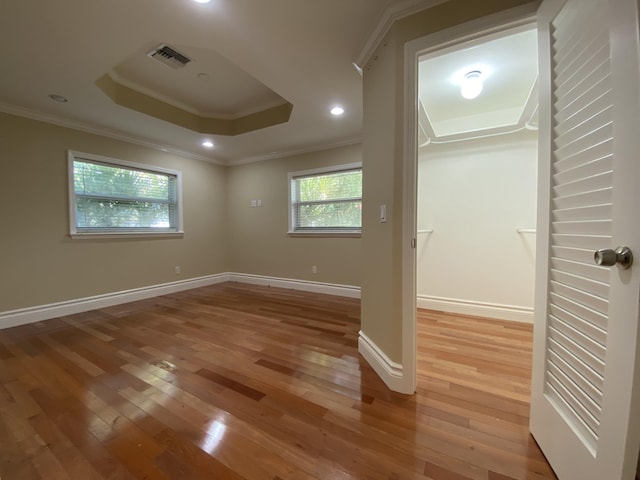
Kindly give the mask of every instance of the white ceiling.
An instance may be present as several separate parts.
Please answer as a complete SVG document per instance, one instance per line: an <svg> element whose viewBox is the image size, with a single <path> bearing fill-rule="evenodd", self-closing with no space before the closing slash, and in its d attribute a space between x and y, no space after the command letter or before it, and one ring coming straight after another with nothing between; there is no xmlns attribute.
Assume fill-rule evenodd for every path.
<svg viewBox="0 0 640 480"><path fill-rule="evenodd" d="M520 28L514 31L505 32L493 37L458 46L447 51L425 56L419 61L419 97L422 108L420 122L424 135L432 142L443 142L512 131L529 127L534 123L537 110L537 30ZM471 100L464 99L460 92L459 78L474 69L482 72L484 88L480 96Z"/></svg>
<svg viewBox="0 0 640 480"><path fill-rule="evenodd" d="M233 163L358 141L362 133L362 79L352 64L394 15L398 17L437 2L421 0L213 0L208 5L186 0L7 0L0 3L0 37L3 47L0 83L0 111L20 114L156 145L220 163ZM129 87L137 85L139 91L198 114L236 116L283 101L294 104L289 122L236 136L203 135L116 104L94 84L105 73ZM178 74L166 66L152 63L139 70L140 62L154 62L145 53L164 42L193 57L195 62ZM328 112L332 104L342 104L346 110L344 117L334 118ZM217 146L210 151L200 145L204 137L211 137ZM49 93L67 96L68 103L57 103L48 98Z"/></svg>
<svg viewBox="0 0 640 480"><path fill-rule="evenodd" d="M223 164L240 163L360 141L362 127L362 79L352 64L363 60L393 20L443 0L213 0L208 5L186 0L19 0L0 3L0 40L4 46L0 81L0 110L152 145ZM422 141L446 141L525 127L535 109L537 68L535 30L519 31L464 45L421 58L419 69ZM294 108L288 122L235 136L216 135L199 133L117 104L95 84L105 74L122 85L196 115L232 119L289 102ZM475 100L463 100L451 78L458 71L468 71L479 66L487 73L483 94ZM184 69L175 70L148 57L146 53L165 43L193 59ZM341 104L347 112L341 117L332 117L328 111L333 104ZM68 97L67 104L50 100L49 93ZM201 145L204 138L214 140L215 147L209 150Z"/></svg>

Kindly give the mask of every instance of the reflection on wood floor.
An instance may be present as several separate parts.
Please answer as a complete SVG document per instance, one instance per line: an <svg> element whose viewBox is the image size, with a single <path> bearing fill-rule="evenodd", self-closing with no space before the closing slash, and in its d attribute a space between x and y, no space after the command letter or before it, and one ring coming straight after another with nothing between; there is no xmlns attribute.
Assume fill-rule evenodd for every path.
<svg viewBox="0 0 640 480"><path fill-rule="evenodd" d="M359 300L272 288L226 283L0 331L0 479L61 479L371 479L494 480L555 478L527 430L531 327L419 311L419 390L413 397L391 393L358 354Z"/></svg>

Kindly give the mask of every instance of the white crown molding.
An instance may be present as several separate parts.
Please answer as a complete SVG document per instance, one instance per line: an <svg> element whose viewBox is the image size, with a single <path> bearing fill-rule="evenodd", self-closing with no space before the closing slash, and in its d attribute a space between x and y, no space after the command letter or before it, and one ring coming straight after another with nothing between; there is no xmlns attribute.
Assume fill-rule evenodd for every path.
<svg viewBox="0 0 640 480"><path fill-rule="evenodd" d="M268 154L245 158L243 159L229 161L226 165L230 166L234 166L281 158L310 153L363 143L361 135L356 137L352 137L338 141L312 145L298 149L279 152L275 152Z"/></svg>
<svg viewBox="0 0 640 480"><path fill-rule="evenodd" d="M362 136L352 137L338 141L311 145L298 149L261 155L237 160L224 161L196 154L167 145L159 144L140 138L127 135L117 131L78 122L20 107L0 102L0 112L18 116L84 132L134 144L177 155L222 166L233 166L269 160L298 155L358 144L362 142Z"/></svg>
<svg viewBox="0 0 640 480"><path fill-rule="evenodd" d="M430 144L443 144L511 134L527 130L537 130L530 122L535 115L538 105L538 76L537 74L529 88L529 93L525 101L519 106L520 114L517 121L509 123L502 123L498 126L483 128L476 130L467 130L456 133L438 136L435 131L430 117L418 92L418 129L426 138L420 142L419 147L424 147ZM470 40L455 42L444 48L435 50L436 54L451 53L464 48L481 45L490 40L502 38L514 34L523 32L534 28L530 20L526 19L513 27L496 31L487 35L476 36ZM523 11L529 11L529 5L517 8ZM458 119L465 118L461 115Z"/></svg>
<svg viewBox="0 0 640 480"><path fill-rule="evenodd" d="M538 100L539 96L538 90L539 86L539 77L537 76L535 81L531 88L527 102L523 110L522 114L521 123L528 129L537 130L537 126L533 124L533 120L538 112L539 104Z"/></svg>
<svg viewBox="0 0 640 480"><path fill-rule="evenodd" d="M368 37L361 52L354 63L360 71L371 57L376 49L390 29L394 22L400 19L414 14L432 7L446 2L448 0L407 0L387 6L376 26Z"/></svg>
<svg viewBox="0 0 640 480"><path fill-rule="evenodd" d="M520 107L521 110L518 121L508 124L494 127L490 127L477 130L468 130L453 134L438 136L434 131L431 120L419 96L418 97L418 127L426 139L419 144L420 149L421 148L431 144L439 144L452 143L517 133L527 130L537 130L536 126L532 124L532 120L537 112L538 106L538 77L537 75L531 87L527 99Z"/></svg>
<svg viewBox="0 0 640 480"><path fill-rule="evenodd" d="M219 160L176 148L168 145L160 144L141 138L128 135L118 131L85 123L67 119L57 116L40 112L17 106L4 103L0 103L0 111L5 113L51 124L84 132L129 143L197 160L224 166L228 164Z"/></svg>

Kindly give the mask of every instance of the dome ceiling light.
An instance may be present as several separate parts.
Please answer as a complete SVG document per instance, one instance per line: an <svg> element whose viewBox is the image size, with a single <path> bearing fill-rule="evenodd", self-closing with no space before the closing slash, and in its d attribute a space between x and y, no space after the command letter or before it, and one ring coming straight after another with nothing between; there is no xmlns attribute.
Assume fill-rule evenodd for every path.
<svg viewBox="0 0 640 480"><path fill-rule="evenodd" d="M482 72L478 70L474 70L465 74L460 83L460 92L463 98L468 99L473 99L479 96L483 89L483 85Z"/></svg>

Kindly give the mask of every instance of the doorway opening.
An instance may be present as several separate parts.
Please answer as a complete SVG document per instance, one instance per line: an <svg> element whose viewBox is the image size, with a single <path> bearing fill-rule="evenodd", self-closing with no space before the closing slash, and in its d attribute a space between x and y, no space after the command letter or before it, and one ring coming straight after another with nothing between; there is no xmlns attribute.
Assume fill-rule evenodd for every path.
<svg viewBox="0 0 640 480"><path fill-rule="evenodd" d="M599 255L638 238L638 224L626 221L625 216L638 202L632 178L637 178L633 152L637 150L638 138L632 127L638 124L638 54L635 42L619 42L621 38L638 39L637 2L627 1L609 9L606 2L590 2L587 10L581 2L543 2L538 12L541 80L539 186L535 316L536 321L530 429L560 475L584 478L623 478L630 478L635 473L639 440L638 409L632 399L637 390L638 371L627 367L637 361L638 290L637 275L602 268ZM474 22L406 44L405 137L403 223L403 365L415 368L416 303L416 251L407 245L416 246L418 181L418 58L505 29L505 23L516 19L509 27L520 21L514 13L492 21ZM463 74L477 82L475 70Z"/></svg>
<svg viewBox="0 0 640 480"><path fill-rule="evenodd" d="M463 330L471 325L469 316L533 324L537 171L537 32L534 26L526 25L420 56L418 60L418 93L416 285L417 308L449 314L438 317L442 323ZM517 360L517 343L520 339L531 348L531 330L515 325L513 329L515 367L526 368L526 391L530 386L530 359ZM417 317L418 333L429 318L428 312L421 310ZM423 346L419 332L417 342L419 363ZM469 361L481 360L487 353L478 350L479 359L470 354ZM481 383L490 380L479 375L474 379ZM470 341L481 337L469 335Z"/></svg>

